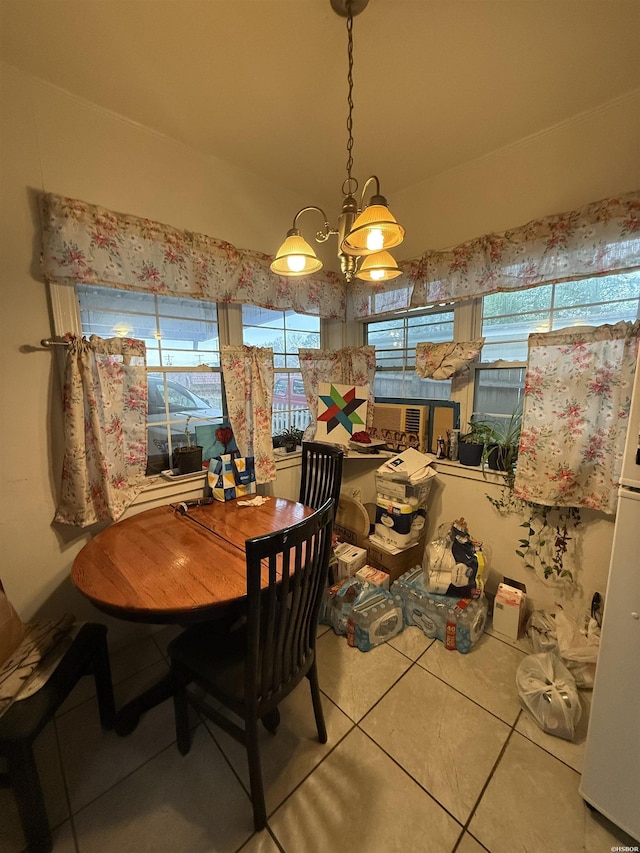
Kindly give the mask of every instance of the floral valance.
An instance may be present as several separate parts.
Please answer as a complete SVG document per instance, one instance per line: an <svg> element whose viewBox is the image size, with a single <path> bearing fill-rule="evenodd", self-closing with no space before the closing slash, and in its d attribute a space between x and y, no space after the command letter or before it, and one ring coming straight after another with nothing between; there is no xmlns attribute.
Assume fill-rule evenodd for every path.
<svg viewBox="0 0 640 853"><path fill-rule="evenodd" d="M62 283L80 282L227 303L250 303L269 309L292 310L300 313L341 320L345 319L346 285L337 273L325 270L307 279L290 279L276 275L270 271L270 257L257 251L238 249L229 243L201 234L179 230L170 226L126 214L116 213L94 205L52 194L41 194L41 205L43 273L45 280Z"/></svg>
<svg viewBox="0 0 640 853"><path fill-rule="evenodd" d="M350 286L354 317L365 317L409 308L463 300L501 291L514 291L548 283L629 271L640 268L640 190L594 203L576 211L546 217L498 234L488 234L444 251L428 251L418 258L400 263L403 274L389 283L374 285L358 280Z"/></svg>

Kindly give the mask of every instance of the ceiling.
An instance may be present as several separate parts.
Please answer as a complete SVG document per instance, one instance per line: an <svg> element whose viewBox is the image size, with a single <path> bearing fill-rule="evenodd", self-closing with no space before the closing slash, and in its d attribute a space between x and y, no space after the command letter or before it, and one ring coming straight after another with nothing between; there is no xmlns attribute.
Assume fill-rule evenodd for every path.
<svg viewBox="0 0 640 853"><path fill-rule="evenodd" d="M326 0L1 0L0 54L6 62L105 108L305 196L308 203L330 204L338 195L346 173L347 59L346 21L334 13ZM633 0L372 0L354 22L354 175L362 180L372 173L379 175L385 196L594 109L640 86L640 3Z"/></svg>

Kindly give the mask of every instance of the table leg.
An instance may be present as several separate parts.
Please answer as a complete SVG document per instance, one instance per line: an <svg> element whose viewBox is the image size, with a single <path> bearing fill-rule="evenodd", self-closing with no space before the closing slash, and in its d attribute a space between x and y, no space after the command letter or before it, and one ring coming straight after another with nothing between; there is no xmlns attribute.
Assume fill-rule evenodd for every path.
<svg viewBox="0 0 640 853"><path fill-rule="evenodd" d="M114 729L119 736L126 736L133 732L139 723L140 717L143 713L153 708L172 697L173 693L173 683L171 674L167 673L162 679L125 705L116 713Z"/></svg>

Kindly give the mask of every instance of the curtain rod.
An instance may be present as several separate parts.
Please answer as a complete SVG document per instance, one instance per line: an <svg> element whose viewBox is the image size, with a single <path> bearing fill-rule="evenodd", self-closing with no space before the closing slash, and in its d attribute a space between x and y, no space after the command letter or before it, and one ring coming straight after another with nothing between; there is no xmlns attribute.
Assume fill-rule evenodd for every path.
<svg viewBox="0 0 640 853"><path fill-rule="evenodd" d="M40 340L40 345L47 348L57 346L68 346L70 341L64 340L58 340L50 338Z"/></svg>

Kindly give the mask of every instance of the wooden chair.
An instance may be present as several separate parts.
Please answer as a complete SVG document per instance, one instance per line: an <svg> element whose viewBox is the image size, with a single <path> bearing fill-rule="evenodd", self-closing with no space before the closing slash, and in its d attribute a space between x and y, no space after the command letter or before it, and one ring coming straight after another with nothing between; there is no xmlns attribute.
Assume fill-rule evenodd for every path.
<svg viewBox="0 0 640 853"><path fill-rule="evenodd" d="M37 768L32 749L33 742L61 705L82 676L92 674L95 679L100 719L103 729L113 728L115 709L106 636L107 628L103 624L84 623L44 685L31 696L14 701L0 717L0 756L5 759L7 772L0 774L0 784L13 789L28 849L33 853L48 853L52 848L50 830Z"/></svg>
<svg viewBox="0 0 640 853"><path fill-rule="evenodd" d="M328 499L320 509L303 521L277 532L246 541L247 582L246 623L229 636L210 624L187 629L169 645L174 688L177 747L184 756L192 744L187 712L189 703L239 741L247 749L255 828L260 831L266 824L266 811L258 739L258 720L274 735L280 720L278 706L305 676L309 679L318 737L321 744L327 741L316 667L315 646L321 596L325 585L331 544L333 501ZM205 699L186 694L189 683L194 683L228 708L244 721L243 728L208 705ZM261 591L261 580L267 573L269 586Z"/></svg>
<svg viewBox="0 0 640 853"><path fill-rule="evenodd" d="M327 499L332 498L337 508L340 493L344 455L343 451L326 444L318 442L302 442L302 453L301 482L299 501L307 506L317 510Z"/></svg>

